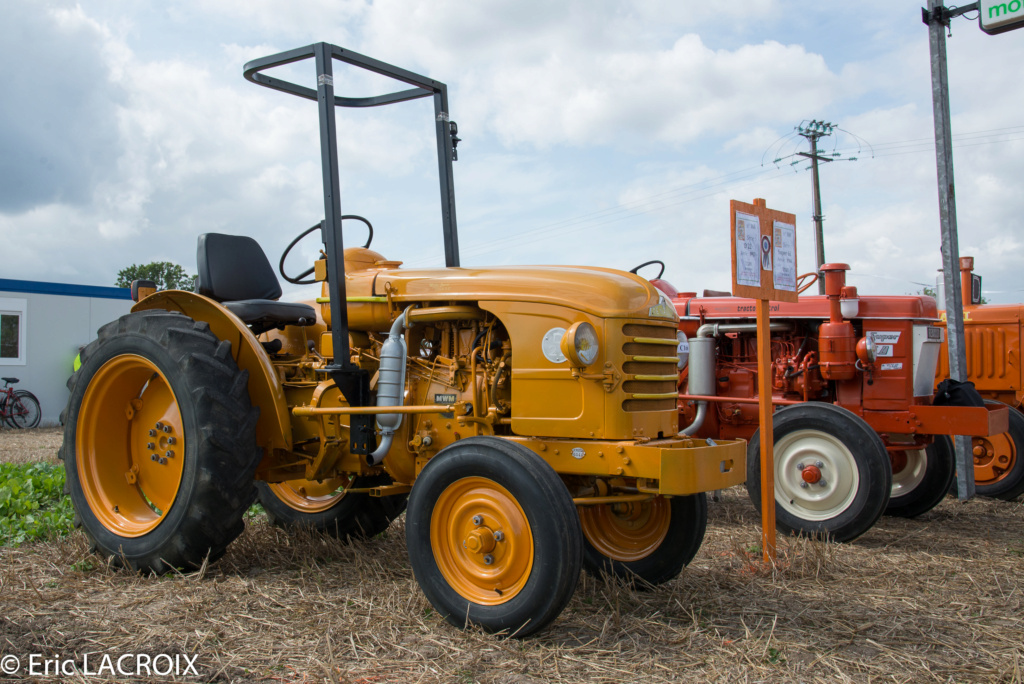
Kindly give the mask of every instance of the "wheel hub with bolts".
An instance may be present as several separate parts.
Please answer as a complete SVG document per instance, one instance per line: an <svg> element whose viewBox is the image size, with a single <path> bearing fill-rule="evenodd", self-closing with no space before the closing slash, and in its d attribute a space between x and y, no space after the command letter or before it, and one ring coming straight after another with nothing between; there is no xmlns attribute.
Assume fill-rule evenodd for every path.
<svg viewBox="0 0 1024 684"><path fill-rule="evenodd" d="M115 534L126 537L140 536L153 530L173 505L181 480L185 460L174 455L183 453L184 444L173 436L182 434L182 418L173 393L165 377L151 361L135 355L122 355L109 360L96 373L88 390L86 407L78 417L78 466L86 498L101 524ZM103 411L102 406L124 405L127 410L117 413ZM125 460L104 457L117 452L124 452Z"/></svg>
<svg viewBox="0 0 1024 684"><path fill-rule="evenodd" d="M974 438L972 450L976 483L983 486L998 482L1006 476L1014 467L1017 456L1015 446L1009 436L1009 432L998 435Z"/></svg>
<svg viewBox="0 0 1024 684"><path fill-rule="evenodd" d="M442 493L435 507L431 522L431 536L439 568L452 588L465 598L486 605L495 605L509 600L519 592L529 578L533 557L533 544L525 514L508 491L499 485L483 478L470 477L457 480Z"/></svg>
<svg viewBox="0 0 1024 684"><path fill-rule="evenodd" d="M859 481L855 458L842 442L833 436L819 430L798 430L785 435L778 439L775 444L776 462L776 500L781 507L805 520L826 520L836 515L847 507L856 493Z"/></svg>

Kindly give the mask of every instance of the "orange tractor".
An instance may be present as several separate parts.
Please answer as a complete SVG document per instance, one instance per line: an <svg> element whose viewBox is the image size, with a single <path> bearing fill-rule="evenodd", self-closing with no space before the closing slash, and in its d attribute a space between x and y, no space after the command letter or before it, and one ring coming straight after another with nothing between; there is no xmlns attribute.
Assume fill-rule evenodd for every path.
<svg viewBox="0 0 1024 684"><path fill-rule="evenodd" d="M574 593L581 567L657 584L673 579L701 547L707 516L705 492L743 482L746 445L740 440L708 441L677 433L678 315L669 300L642 277L608 269L580 267L460 268L451 170L457 139L444 84L324 42L248 63L246 79L318 102L324 178L324 221L303 233L320 232L324 256L298 277L285 276L285 258L302 234L284 252L279 271L291 283L321 283L322 296L313 303L280 302L281 287L261 247L250 237L210 234L199 236L197 292L163 291L136 282L133 312L101 328L72 377L61 451L77 521L100 553L133 570L161 572L217 559L244 528L243 515L257 495L275 524L316 528L340 537L376 535L404 510L409 560L425 596L450 622L526 636L555 619ZM341 215L334 108L378 106L419 98L433 99L447 268L410 270L370 249L373 229L365 218ZM333 94L335 60L400 81L405 89L374 97L343 97ZM308 88L264 74L265 69L314 57L318 87ZM343 248L344 219L363 221L371 236L362 247Z"/></svg>
<svg viewBox="0 0 1024 684"><path fill-rule="evenodd" d="M846 264L822 265L825 296L802 296L797 304L771 302L771 353L774 447L776 516L778 527L787 532L826 535L839 541L849 541L866 532L883 513L911 517L929 511L944 497L955 475L955 461L950 434L993 436L1007 430L1006 408L934 405L934 378L944 334L933 298L922 296L859 296L855 287L845 285ZM686 434L717 439L748 439L747 490L755 506L760 506L760 479L755 301L720 293L680 293L659 277L652 282L670 297L680 315L680 333L690 356L681 375L680 416ZM801 293L817 279L816 273L802 276Z"/></svg>
<svg viewBox="0 0 1024 684"><path fill-rule="evenodd" d="M1014 408L1009 413L1009 428L1007 432L988 436L976 436L972 440L976 489L978 494L1011 501L1024 493L1024 416L1020 413L1024 398L1024 375L1021 362L1022 308L1021 304L1003 305L981 304L981 278L973 273L974 257L961 257L960 261L967 371L967 378L991 406L1007 405ZM948 356L944 345L936 375L937 383L949 376ZM941 311L941 321L945 322L945 312Z"/></svg>

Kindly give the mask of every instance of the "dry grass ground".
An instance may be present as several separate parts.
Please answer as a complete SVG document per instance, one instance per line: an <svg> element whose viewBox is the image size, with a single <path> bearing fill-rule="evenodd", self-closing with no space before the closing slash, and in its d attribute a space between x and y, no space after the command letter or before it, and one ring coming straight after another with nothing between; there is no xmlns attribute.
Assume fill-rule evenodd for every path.
<svg viewBox="0 0 1024 684"><path fill-rule="evenodd" d="M962 505L950 498L919 520L884 519L859 541L841 546L798 540L783 541L783 558L777 570L767 572L749 561L759 541L758 518L741 490L735 488L710 507L709 532L699 555L677 580L646 593L585 575L570 605L551 627L529 640L507 640L451 627L437 617L417 587L407 561L400 518L385 535L370 542L346 546L320 536L288 536L257 518L221 561L198 573L163 578L139 577L97 566L80 535L59 542L0 550L0 654L74 657L86 653L198 654L199 675L186 681L370 682L625 682L629 681L960 682L1021 682L1024 669L1024 571L1024 504L975 500ZM52 431L39 431L41 447L23 446L40 456L60 445ZM14 458L8 439L29 437L29 433L0 432L0 459Z"/></svg>

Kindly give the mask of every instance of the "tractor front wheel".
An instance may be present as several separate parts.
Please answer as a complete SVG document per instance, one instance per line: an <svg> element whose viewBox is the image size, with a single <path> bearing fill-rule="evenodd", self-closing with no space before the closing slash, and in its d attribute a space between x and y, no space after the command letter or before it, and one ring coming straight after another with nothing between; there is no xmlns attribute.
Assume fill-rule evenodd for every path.
<svg viewBox="0 0 1024 684"><path fill-rule="evenodd" d="M987 437L975 437L972 441L976 494L1011 501L1024 494L1024 416L1016 408L1010 407L1009 414L1009 428L1007 432ZM987 400L986 404L1003 405L998 402Z"/></svg>
<svg viewBox="0 0 1024 684"><path fill-rule="evenodd" d="M559 615L574 593L582 564L583 544L579 518L568 491L555 471L537 455L521 445L485 435L461 440L438 453L423 469L410 492L406 522L406 537L410 562L419 585L435 609L453 625L477 624L488 631L523 637L540 630Z"/></svg>
<svg viewBox="0 0 1024 684"><path fill-rule="evenodd" d="M627 580L638 579L644 584L657 585L673 579L695 556L703 541L707 522L707 502L705 493L667 498L660 495L649 501L594 505L578 507L584 538L584 569L597 576L602 570Z"/></svg>
<svg viewBox="0 0 1024 684"><path fill-rule="evenodd" d="M63 416L64 439L60 452L66 471L66 487L75 509L75 524L83 529L99 553L133 570L162 573L174 568L197 568L206 560L216 560L244 529L243 514L255 498L252 476L261 455L254 440L258 409L252 407L247 392L248 375L232 360L230 343L216 339L205 323L163 309L131 313L101 328L97 338L81 352L81 366L69 380L70 398Z"/></svg>
<svg viewBox="0 0 1024 684"><path fill-rule="evenodd" d="M891 457L893 474L891 496L885 511L887 515L911 518L929 511L942 501L955 478L955 459L952 441L949 437L940 435L934 437L934 442L925 448L893 451Z"/></svg>
<svg viewBox="0 0 1024 684"><path fill-rule="evenodd" d="M405 510L406 495L372 497L368 494L347 492L351 488L363 488L391 484L390 478L385 475L376 476L328 479L323 481L295 480L278 483L257 482L260 502L266 511L270 522L275 525L289 529L311 528L344 540L349 538L368 539L382 532Z"/></svg>
<svg viewBox="0 0 1024 684"><path fill-rule="evenodd" d="M886 508L892 485L892 467L884 444L876 432L862 419L849 411L830 404L810 402L789 406L775 412L773 420L776 520L778 529L794 534L821 535L839 542L853 540L871 528ZM761 501L760 429L750 439L747 452L747 488L750 499L760 511Z"/></svg>

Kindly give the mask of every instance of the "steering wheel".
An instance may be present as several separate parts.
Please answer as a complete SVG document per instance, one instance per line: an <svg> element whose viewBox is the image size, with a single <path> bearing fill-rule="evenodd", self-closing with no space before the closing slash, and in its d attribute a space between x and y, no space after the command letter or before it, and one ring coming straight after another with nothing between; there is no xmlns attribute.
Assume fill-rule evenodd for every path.
<svg viewBox="0 0 1024 684"><path fill-rule="evenodd" d="M801 294L812 286L818 280L819 276L817 272L810 272L798 276L797 281L797 294Z"/></svg>
<svg viewBox="0 0 1024 684"><path fill-rule="evenodd" d="M653 264L657 264L661 266L659 273L655 279L661 279L662 275L664 274L665 266L664 262L657 260L650 260L652 261L645 262L630 270L629 272L637 275L639 270L645 267Z"/></svg>
<svg viewBox="0 0 1024 684"><path fill-rule="evenodd" d="M322 222L307 229L300 234L287 246L282 255L279 265L279 272L284 279L290 283L299 285L312 284L316 282L315 278L307 280L304 279L315 271L315 267L311 267L304 271L294 278L286 274L284 270L284 264L287 257L290 252L301 239L316 230L322 228ZM343 215L340 220L353 219L365 223L368 229L368 239L362 248L368 248L372 242L373 236L373 228L370 222L366 219L357 215Z"/></svg>

